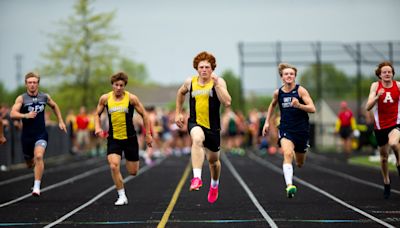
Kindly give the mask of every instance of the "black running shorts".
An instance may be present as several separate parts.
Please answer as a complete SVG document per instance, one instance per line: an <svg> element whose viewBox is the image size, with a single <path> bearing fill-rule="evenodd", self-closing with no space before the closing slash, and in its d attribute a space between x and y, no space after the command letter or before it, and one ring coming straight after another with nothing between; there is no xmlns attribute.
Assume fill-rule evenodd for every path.
<svg viewBox="0 0 400 228"><path fill-rule="evenodd" d="M122 152L124 152L125 159L129 161L139 161L139 150L137 136L135 135L136 136L131 136L127 139L121 140L110 138L108 139L107 146L107 155L112 154L117 154L121 156L122 158Z"/></svg>
<svg viewBox="0 0 400 228"><path fill-rule="evenodd" d="M190 123L189 121L188 125L188 129L189 135L192 128L197 126L201 127L204 133L205 137L203 144L206 148L213 152L217 152L220 151L220 136L221 138L220 132L219 130L215 131L206 128L195 123Z"/></svg>

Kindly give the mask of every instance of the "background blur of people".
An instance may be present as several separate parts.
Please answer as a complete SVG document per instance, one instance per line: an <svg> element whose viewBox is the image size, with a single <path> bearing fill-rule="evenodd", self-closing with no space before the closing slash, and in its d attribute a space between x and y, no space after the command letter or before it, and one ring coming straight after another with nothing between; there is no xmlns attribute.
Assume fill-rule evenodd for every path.
<svg viewBox="0 0 400 228"><path fill-rule="evenodd" d="M75 153L77 149L75 137L76 129L76 116L73 109L69 109L67 114L65 120L66 125L68 134L71 144L70 152L73 153Z"/></svg>
<svg viewBox="0 0 400 228"><path fill-rule="evenodd" d="M340 105L340 109L337 118L335 129L335 133L338 134L341 139L342 150L344 151L346 156L350 155L352 151L352 136L355 135L359 134L358 130L356 128L356 122L352 111L348 106L347 102L343 101L342 101Z"/></svg>
<svg viewBox="0 0 400 228"><path fill-rule="evenodd" d="M374 118L372 112L364 111L363 111L357 124L357 127L360 132L360 135L358 139L358 146L357 150L361 152L362 150L363 152L363 147L365 147L369 146L370 148L369 153L371 154L375 154L379 155L379 153L377 143L374 132Z"/></svg>
<svg viewBox="0 0 400 228"><path fill-rule="evenodd" d="M89 123L90 121L85 107L81 105L79 113L76 117L77 131L76 130L77 151L78 153L82 153L86 152L89 148L90 144L90 138Z"/></svg>
<svg viewBox="0 0 400 228"><path fill-rule="evenodd" d="M0 144L2 144L6 143L6 139L4 135L3 128L3 119L1 115L0 118Z"/></svg>

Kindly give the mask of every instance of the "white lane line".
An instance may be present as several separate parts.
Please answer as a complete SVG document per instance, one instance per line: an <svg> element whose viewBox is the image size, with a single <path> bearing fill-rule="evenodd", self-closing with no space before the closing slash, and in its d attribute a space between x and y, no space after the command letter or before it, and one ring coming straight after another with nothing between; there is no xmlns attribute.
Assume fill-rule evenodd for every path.
<svg viewBox="0 0 400 228"><path fill-rule="evenodd" d="M52 168L46 169L45 172L47 174L56 172L69 169L71 168L78 167L82 166L82 162L76 162L69 165L64 165ZM0 186L12 183L23 180L31 178L33 178L34 175L32 171L31 173L26 174L12 178L2 181L0 181ZM90 160L83 162L83 165L90 165L99 162L99 161L94 159L90 159Z"/></svg>
<svg viewBox="0 0 400 228"><path fill-rule="evenodd" d="M297 177L293 176L293 179L298 182L305 186L306 186L324 195L342 205L366 217L386 227L395 228L394 226L380 219L373 216L373 215L369 214L358 208L347 203L340 199L321 189ZM282 170L273 164L263 159L258 157L252 153L249 153L249 157L255 161L268 168L272 170L281 174L282 174Z"/></svg>
<svg viewBox="0 0 400 228"><path fill-rule="evenodd" d="M313 168L326 173L337 176L345 178L358 183L373 187L380 189L383 189L383 186L381 185L376 184L372 182L366 181L350 175L330 169L314 164L310 164L310 162L308 166L312 166ZM393 193L400 194L400 191L393 189L391 189L392 194Z"/></svg>
<svg viewBox="0 0 400 228"><path fill-rule="evenodd" d="M258 210L262 215L266 221L267 221L270 226L270 227L277 228L277 226L275 222L273 220L268 214L258 201L250 189L247 185L243 180L231 163L224 153L221 153L221 158L222 160L236 179L240 184L246 192L249 197Z"/></svg>
<svg viewBox="0 0 400 228"><path fill-rule="evenodd" d="M57 183L46 187L42 189L41 190L42 193L47 191L73 182L80 179L87 177L96 173L104 171L109 169L109 166L104 165L104 166L99 167L83 173L79 175L73 177ZM0 204L0 208L7 206L25 199L29 197L32 197L32 194L30 193L27 194L13 200Z"/></svg>
<svg viewBox="0 0 400 228"><path fill-rule="evenodd" d="M54 226L64 221L68 218L70 217L81 210L95 202L102 197L111 191L115 189L115 188L114 184L108 188L94 197L90 200L68 213L63 216L55 221L43 227L45 228L49 228ZM151 166L146 166L139 170L138 174L135 176L129 176L124 179L124 183L126 183L145 172L156 166L161 163L164 159L159 159Z"/></svg>
<svg viewBox="0 0 400 228"><path fill-rule="evenodd" d="M34 176L33 173L30 173L26 174L16 177L5 180L0 182L0 186L16 182L22 180L28 179L33 177ZM45 172L48 173L48 171Z"/></svg>

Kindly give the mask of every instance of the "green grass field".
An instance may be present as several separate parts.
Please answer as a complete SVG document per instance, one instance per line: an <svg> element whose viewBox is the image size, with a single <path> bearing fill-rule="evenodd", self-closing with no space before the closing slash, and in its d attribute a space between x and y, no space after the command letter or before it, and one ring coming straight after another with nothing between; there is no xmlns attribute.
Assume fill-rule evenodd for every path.
<svg viewBox="0 0 400 228"><path fill-rule="evenodd" d="M347 161L351 164L358 165L372 167L379 169L380 169L380 162L378 161L370 161L369 156L355 156L357 157L353 157ZM397 169L396 167L393 163L389 163L389 170L394 172L396 171L397 173Z"/></svg>

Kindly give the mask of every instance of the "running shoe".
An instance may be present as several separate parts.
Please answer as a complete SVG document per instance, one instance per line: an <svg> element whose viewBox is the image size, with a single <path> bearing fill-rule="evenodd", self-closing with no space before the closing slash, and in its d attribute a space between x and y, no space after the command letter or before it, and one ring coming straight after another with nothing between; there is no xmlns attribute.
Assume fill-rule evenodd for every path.
<svg viewBox="0 0 400 228"><path fill-rule="evenodd" d="M200 178L196 177L191 180L190 191L196 190L197 192L200 188L201 186L202 188L202 180Z"/></svg>
<svg viewBox="0 0 400 228"><path fill-rule="evenodd" d="M390 184L384 184L384 199L388 199L390 196L391 192L391 188Z"/></svg>
<svg viewBox="0 0 400 228"><path fill-rule="evenodd" d="M152 159L150 158L145 158L145 164L148 166L153 166L154 163Z"/></svg>
<svg viewBox="0 0 400 228"><path fill-rule="evenodd" d="M38 197L40 196L40 188L33 188L32 193L33 196Z"/></svg>
<svg viewBox="0 0 400 228"><path fill-rule="evenodd" d="M208 201L209 203L213 203L216 202L217 198L218 200L218 186L214 188L210 186L209 192L208 195Z"/></svg>
<svg viewBox="0 0 400 228"><path fill-rule="evenodd" d="M288 199L289 198L293 198L295 194L297 191L297 190L296 186L292 185L290 187L289 185L286 189Z"/></svg>
<svg viewBox="0 0 400 228"><path fill-rule="evenodd" d="M126 196L119 196L118 200L114 203L114 205L119 206L128 204L128 200Z"/></svg>

